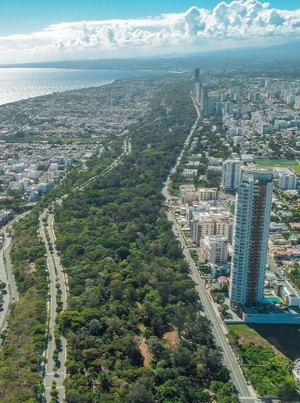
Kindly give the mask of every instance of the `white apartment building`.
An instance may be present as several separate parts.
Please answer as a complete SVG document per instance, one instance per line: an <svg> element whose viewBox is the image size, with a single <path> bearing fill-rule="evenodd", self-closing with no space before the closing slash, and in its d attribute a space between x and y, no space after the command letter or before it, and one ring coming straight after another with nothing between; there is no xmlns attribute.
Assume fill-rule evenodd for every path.
<svg viewBox="0 0 300 403"><path fill-rule="evenodd" d="M298 109L299 111L300 107L300 96L297 96L295 100L295 109Z"/></svg>
<svg viewBox="0 0 300 403"><path fill-rule="evenodd" d="M285 173L279 174L278 185L280 189L287 190L293 190L297 189L297 176L291 172L292 173Z"/></svg>
<svg viewBox="0 0 300 403"><path fill-rule="evenodd" d="M239 185L241 176L241 172L242 162L239 160L227 160L223 162L222 175L222 188L226 191L231 192L235 192L237 189Z"/></svg>
<svg viewBox="0 0 300 403"><path fill-rule="evenodd" d="M193 241L199 246L200 244L200 240L205 237L211 237L216 236L225 237L230 243L232 239L233 224L232 219L221 213L213 215L213 214L205 212L205 213L194 214L194 215L190 223L191 232Z"/></svg>
<svg viewBox="0 0 300 403"><path fill-rule="evenodd" d="M180 198L181 204L187 204L192 203L192 202L197 200L197 193L194 185L181 185L179 189L180 191Z"/></svg>
<svg viewBox="0 0 300 403"><path fill-rule="evenodd" d="M184 169L182 173L182 176L187 179L189 180L193 180L196 176L197 178L198 170L196 169Z"/></svg>
<svg viewBox="0 0 300 403"><path fill-rule="evenodd" d="M220 237L214 236L212 237L206 237L200 240L200 258L202 262L207 262L213 265L222 266L227 263L228 257L228 240L224 237Z"/></svg>
<svg viewBox="0 0 300 403"><path fill-rule="evenodd" d="M215 188L199 188L198 191L198 200L200 201L217 200L218 196L218 190Z"/></svg>
<svg viewBox="0 0 300 403"><path fill-rule="evenodd" d="M218 196L218 190L215 188L199 188L197 191L194 185L181 185L180 188L180 198L181 204L189 204L195 201L204 201L217 200Z"/></svg>

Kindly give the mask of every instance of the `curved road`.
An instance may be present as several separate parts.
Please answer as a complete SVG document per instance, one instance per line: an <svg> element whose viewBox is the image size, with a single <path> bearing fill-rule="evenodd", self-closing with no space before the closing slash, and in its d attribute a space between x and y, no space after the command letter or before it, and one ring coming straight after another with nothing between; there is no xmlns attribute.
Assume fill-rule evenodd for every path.
<svg viewBox="0 0 300 403"><path fill-rule="evenodd" d="M40 216L40 235L45 244L49 279L50 300L48 310L48 343L45 360L45 375L44 379L45 395L47 403L51 401L51 388L54 383L57 392L59 401L63 402L65 398L64 382L66 375L66 366L67 346L66 339L62 336L60 336L61 351L59 352L58 357L60 364L57 369L54 354L56 350L55 333L54 335L57 315L58 302L57 304L58 289L61 291L61 311L67 308L67 298L68 288L67 279L59 257L55 245L55 236L53 226L54 217L46 208Z"/></svg>
<svg viewBox="0 0 300 403"><path fill-rule="evenodd" d="M57 291L61 290L61 309L63 310L67 308L68 280L66 274L62 266L55 244L56 239L54 229L54 217L47 208L40 214L39 221L39 232L41 237L45 244L49 279L49 291L50 299L48 309L48 339L47 348L45 354L45 374L44 381L46 401L51 402L51 390L53 383L58 394L58 398L61 403L65 400L64 382L66 375L67 341L64 337L60 335L61 350L58 355L58 360L60 364L59 368L55 368L54 353L56 350L56 346L54 334L57 314ZM3 244L0 250L0 280L6 284L7 293L3 299L3 310L0 314L0 333L5 329L10 308L10 304L18 300L19 296L14 276L12 270L10 254L12 239L7 231L13 223L19 220L29 213L29 211L16 217L0 230L0 235L3 235ZM123 149L122 153L106 168L98 175L96 175L74 190L82 191L99 177L104 176L119 164L123 156L131 153L132 149L130 138L125 130ZM56 201L59 206L63 201L69 195L67 194Z"/></svg>
<svg viewBox="0 0 300 403"><path fill-rule="evenodd" d="M48 309L48 342L45 354L45 374L44 379L45 395L47 403L51 401L51 390L54 384L58 395L59 402L65 401L65 396L64 381L66 377L67 341L63 336L60 336L61 350L58 357L60 364L59 368L56 368L54 357L56 346L54 334L57 315L57 291L61 290L61 310L67 309L68 285L68 279L60 259L56 246L56 238L54 230L54 216L47 208L40 214L39 221L39 229L40 235L45 245L46 251L47 263L49 279L49 289L50 299ZM122 153L106 168L99 174L94 176L73 190L83 191L87 186L92 184L97 178L105 175L118 165L124 155L128 155L132 150L130 138L126 136L124 140L123 149ZM70 194L66 194L52 203L52 208L56 203L59 207Z"/></svg>
<svg viewBox="0 0 300 403"><path fill-rule="evenodd" d="M216 310L213 302L205 287L205 286L188 248L180 228L172 211L172 199L168 189L171 182L171 175L176 172L176 170L191 139L199 123L201 115L198 106L193 100L197 113L197 118L185 142L182 150L163 187L162 192L168 207L168 219L172 224L172 229L174 234L179 241L182 247L183 254L189 266L191 275L202 304L206 316L210 321L212 325L212 331L218 346L222 349L224 357L224 362L231 374L232 380L239 394L239 401L257 402L256 396L252 387L248 385L232 349L226 337L226 329Z"/></svg>
<svg viewBox="0 0 300 403"><path fill-rule="evenodd" d="M9 313L9 308L11 303L18 300L18 294L14 276L12 272L10 256L11 243L11 239L8 234L5 230L0 234L4 236L3 240L3 244L0 250L0 280L6 284L6 288L7 294L3 296L3 310L0 314L0 332L5 329L7 324L6 320Z"/></svg>
<svg viewBox="0 0 300 403"><path fill-rule="evenodd" d="M3 244L1 249L0 247L0 280L6 284L7 293L4 297L3 306L3 310L0 314L0 333L6 328L7 324L7 319L10 309L10 304L18 300L19 296L15 279L12 269L10 254L12 243L12 239L8 231L13 224L29 213L25 212L15 218L3 227L0 231L0 233L3 237Z"/></svg>

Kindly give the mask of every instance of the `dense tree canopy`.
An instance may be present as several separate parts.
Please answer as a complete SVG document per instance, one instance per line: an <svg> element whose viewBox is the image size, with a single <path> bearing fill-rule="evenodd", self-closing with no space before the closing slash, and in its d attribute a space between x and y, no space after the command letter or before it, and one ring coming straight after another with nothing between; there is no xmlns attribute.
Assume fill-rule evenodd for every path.
<svg viewBox="0 0 300 403"><path fill-rule="evenodd" d="M56 212L56 222L57 244L69 277L71 298L69 308L59 315L60 330L68 337L68 375L66 387L67 402L209 402L215 400L222 402L236 402L227 370L223 366L212 337L209 323L200 313L200 304L193 284L188 276L187 266L182 257L180 246L174 239L162 205L161 186L181 149L195 116L195 112L189 96L189 87L185 84L162 88L160 95L153 100L153 115L131 135L133 150L123 163L82 192L75 192Z"/></svg>

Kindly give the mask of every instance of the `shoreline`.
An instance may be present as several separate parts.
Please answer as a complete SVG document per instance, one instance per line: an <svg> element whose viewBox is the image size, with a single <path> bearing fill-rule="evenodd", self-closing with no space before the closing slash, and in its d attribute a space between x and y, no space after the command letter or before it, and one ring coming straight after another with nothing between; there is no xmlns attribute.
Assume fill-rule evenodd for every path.
<svg viewBox="0 0 300 403"><path fill-rule="evenodd" d="M8 106L12 106L15 104L32 100L44 97L51 96L57 94L61 94L69 92L98 88L110 85L122 79L114 79L116 80L109 81L105 83L94 86L80 87L76 88L63 90L59 91L55 91L38 95L32 96L30 96L26 98L21 98L17 100L7 102L3 103L0 102L0 108ZM125 78L124 80L129 80Z"/></svg>
<svg viewBox="0 0 300 403"><path fill-rule="evenodd" d="M170 75L174 75L175 71L143 69L121 69L117 70L101 69L83 70L85 69L49 68L33 68L0 68L0 91L2 90L1 81L1 71L8 70L6 71L24 70L32 72L43 73L47 74L56 73L62 73L67 75L67 79L72 78L69 74L76 73L81 73L85 75L83 78L74 78L75 82L78 81L78 85L63 88L65 82L68 82L58 77L54 79L54 85L49 84L49 91L46 87L39 90L40 87L37 80L35 83L35 78L28 78L32 81L33 85L27 89L28 96L22 96L15 98L17 99L6 100L2 102L0 96L0 108L20 102L30 100L41 97L73 91L83 90L93 88L103 87L112 84L117 81L123 81L135 79L145 79L157 77L162 77ZM90 83L83 84L84 81L89 73L96 73L98 72L104 74L103 78L99 77L92 78ZM109 72L120 74L120 77L105 78L105 73L111 73ZM45 82L49 81L49 77L45 76L40 79L41 82ZM16 78L16 81L12 81L17 89L18 78ZM29 79L25 77L21 77L21 83ZM37 88L37 94L30 94L33 87L33 93ZM129 73L132 72L132 75L127 75L124 73ZM121 76L123 72L125 76ZM52 78L50 76L50 84ZM5 86L3 91L5 94Z"/></svg>
<svg viewBox="0 0 300 403"><path fill-rule="evenodd" d="M29 138L41 140L57 138L87 138L118 135L127 128L139 122L148 114L151 100L155 87L178 80L178 75L170 74L159 75L155 74L144 76L116 78L97 86L90 86L45 94L0 105L0 118L1 122L0 133L1 140L10 142ZM186 78L182 74L181 79Z"/></svg>

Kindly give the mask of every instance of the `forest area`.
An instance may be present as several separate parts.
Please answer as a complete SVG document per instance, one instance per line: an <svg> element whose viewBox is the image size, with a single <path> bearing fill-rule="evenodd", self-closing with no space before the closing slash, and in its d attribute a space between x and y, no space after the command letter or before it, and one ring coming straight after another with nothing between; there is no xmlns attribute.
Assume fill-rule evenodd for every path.
<svg viewBox="0 0 300 403"><path fill-rule="evenodd" d="M84 402L173 403L208 402L232 403L238 401L227 370L222 363L221 356L214 342L209 322L201 313L201 306L193 283L189 277L187 265L182 256L180 246L174 238L162 204L161 188L182 147L196 116L189 92L189 83L180 83L162 87L157 96L153 99L152 114L143 125L131 133L132 151L122 164L81 192L74 192L64 203L63 207L56 209L56 223L57 245L69 278L70 294L69 308L59 315L60 330L68 339L66 398L69 403Z"/></svg>

